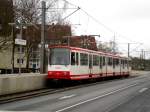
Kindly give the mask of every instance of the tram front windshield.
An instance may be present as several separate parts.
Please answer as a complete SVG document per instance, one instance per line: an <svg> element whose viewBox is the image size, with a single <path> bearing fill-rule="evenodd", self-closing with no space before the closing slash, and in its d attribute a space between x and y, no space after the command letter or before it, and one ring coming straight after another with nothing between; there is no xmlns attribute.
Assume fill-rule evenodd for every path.
<svg viewBox="0 0 150 112"><path fill-rule="evenodd" d="M69 49L61 48L52 48L54 49L50 49L49 61L50 65L69 65L70 61L70 50Z"/></svg>

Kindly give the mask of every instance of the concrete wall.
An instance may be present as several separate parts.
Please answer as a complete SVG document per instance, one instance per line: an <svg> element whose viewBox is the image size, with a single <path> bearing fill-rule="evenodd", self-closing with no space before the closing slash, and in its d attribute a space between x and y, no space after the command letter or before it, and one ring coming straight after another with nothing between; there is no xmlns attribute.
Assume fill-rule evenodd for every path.
<svg viewBox="0 0 150 112"><path fill-rule="evenodd" d="M27 91L39 89L43 88L45 86L44 83L45 85L46 74L27 74L17 75L19 74L15 75L16 74L12 75L0 75L0 95L9 94L14 93Z"/></svg>

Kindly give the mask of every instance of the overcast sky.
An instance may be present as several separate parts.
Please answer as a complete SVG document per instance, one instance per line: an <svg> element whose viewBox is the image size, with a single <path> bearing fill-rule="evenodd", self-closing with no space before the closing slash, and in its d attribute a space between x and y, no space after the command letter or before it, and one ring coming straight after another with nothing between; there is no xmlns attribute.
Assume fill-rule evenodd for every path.
<svg viewBox="0 0 150 112"><path fill-rule="evenodd" d="M91 18L89 17L81 10L77 12L69 18L67 19L69 20L74 24L82 24L80 25L73 25L73 29L76 35L77 35L100 34L101 36L100 41L108 41L113 40L114 34L115 32L116 37L116 41L119 45L121 51L122 48L122 51L127 51L127 45L124 43L132 42L130 43L136 42L145 44L139 47L138 48L139 44L132 44L131 47L131 51L138 47L137 51L142 50L140 49L150 50L150 0L67 0L70 2L80 7L87 12L92 16L99 21L99 23L95 21ZM109 30L110 29L104 27L102 24L103 24L111 29ZM138 53L132 53L134 56L134 54L138 55ZM114 31L109 31L112 30Z"/></svg>

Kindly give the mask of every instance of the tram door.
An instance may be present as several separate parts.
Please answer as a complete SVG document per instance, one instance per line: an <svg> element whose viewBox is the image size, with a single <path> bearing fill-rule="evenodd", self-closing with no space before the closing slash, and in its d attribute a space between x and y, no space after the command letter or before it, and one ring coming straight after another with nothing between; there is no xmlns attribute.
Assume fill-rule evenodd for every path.
<svg viewBox="0 0 150 112"><path fill-rule="evenodd" d="M92 62L92 55L89 55L89 73L92 74L93 63Z"/></svg>

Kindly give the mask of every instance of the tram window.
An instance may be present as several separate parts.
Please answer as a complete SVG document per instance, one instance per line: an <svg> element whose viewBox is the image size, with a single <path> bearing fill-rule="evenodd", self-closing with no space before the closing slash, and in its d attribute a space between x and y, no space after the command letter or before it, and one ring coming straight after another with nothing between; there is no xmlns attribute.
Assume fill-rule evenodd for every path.
<svg viewBox="0 0 150 112"><path fill-rule="evenodd" d="M88 55L83 53L80 53L80 65L88 65Z"/></svg>
<svg viewBox="0 0 150 112"><path fill-rule="evenodd" d="M93 55L93 66L98 66L99 64L99 57L95 55Z"/></svg>
<svg viewBox="0 0 150 112"><path fill-rule="evenodd" d="M118 65L117 60L116 58L115 61L115 65Z"/></svg>
<svg viewBox="0 0 150 112"><path fill-rule="evenodd" d="M105 61L106 61L104 56L103 59L103 66L105 66Z"/></svg>
<svg viewBox="0 0 150 112"><path fill-rule="evenodd" d="M121 66L121 60L119 58L119 66Z"/></svg>
<svg viewBox="0 0 150 112"><path fill-rule="evenodd" d="M108 58L108 65L111 66L112 64L112 58Z"/></svg>
<svg viewBox="0 0 150 112"><path fill-rule="evenodd" d="M119 60L121 61L121 65L123 65L123 60Z"/></svg>
<svg viewBox="0 0 150 112"><path fill-rule="evenodd" d="M124 60L124 67L126 67L126 60Z"/></svg>
<svg viewBox="0 0 150 112"><path fill-rule="evenodd" d="M127 60L125 60L125 67L127 67Z"/></svg>
<svg viewBox="0 0 150 112"><path fill-rule="evenodd" d="M111 58L113 59L113 68L115 68L116 64L116 59L115 58Z"/></svg>
<svg viewBox="0 0 150 112"><path fill-rule="evenodd" d="M119 65L119 59L116 59L116 65Z"/></svg>
<svg viewBox="0 0 150 112"><path fill-rule="evenodd" d="M92 55L89 55L89 68L92 68Z"/></svg>
<svg viewBox="0 0 150 112"><path fill-rule="evenodd" d="M125 66L124 60L123 59L122 61L123 69Z"/></svg>
<svg viewBox="0 0 150 112"><path fill-rule="evenodd" d="M123 66L123 60L121 58L120 63L120 65Z"/></svg>
<svg viewBox="0 0 150 112"><path fill-rule="evenodd" d="M71 52L71 65L75 65L75 52Z"/></svg>
<svg viewBox="0 0 150 112"><path fill-rule="evenodd" d="M127 60L127 68L129 68L129 60Z"/></svg>
<svg viewBox="0 0 150 112"><path fill-rule="evenodd" d="M78 59L79 54L77 52L76 55L76 65L79 65L79 59L78 61L79 57Z"/></svg>
<svg viewBox="0 0 150 112"><path fill-rule="evenodd" d="M71 61L70 56L70 50L69 49L61 48L52 48L54 49L50 49L49 61L50 65L69 65L70 63L70 59Z"/></svg>
<svg viewBox="0 0 150 112"><path fill-rule="evenodd" d="M119 59L116 59L116 64L118 67L119 63Z"/></svg>
<svg viewBox="0 0 150 112"><path fill-rule="evenodd" d="M102 68L102 56L100 56L100 61L99 59L100 63L100 68Z"/></svg>
<svg viewBox="0 0 150 112"><path fill-rule="evenodd" d="M108 58L108 65L110 65L110 58Z"/></svg>
<svg viewBox="0 0 150 112"><path fill-rule="evenodd" d="M110 63L111 67L113 64L113 60L114 59L110 58Z"/></svg>

